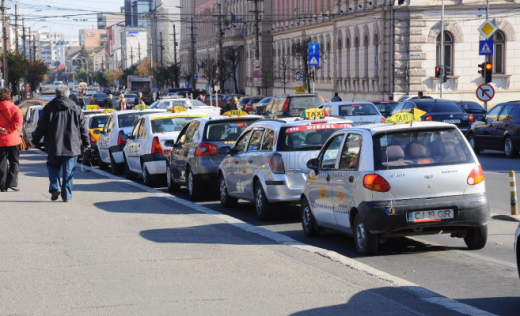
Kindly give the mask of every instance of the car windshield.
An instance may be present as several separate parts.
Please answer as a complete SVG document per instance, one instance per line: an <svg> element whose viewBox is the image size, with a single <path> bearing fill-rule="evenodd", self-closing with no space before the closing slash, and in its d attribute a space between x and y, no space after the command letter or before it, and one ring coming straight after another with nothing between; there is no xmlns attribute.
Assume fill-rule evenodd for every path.
<svg viewBox="0 0 520 316"><path fill-rule="evenodd" d="M295 96L290 98L290 102L289 107L290 110L304 110L312 108L318 108L322 103L322 99L318 96Z"/></svg>
<svg viewBox="0 0 520 316"><path fill-rule="evenodd" d="M97 116L92 116L90 119L89 129L99 128L103 128L108 117L108 115L101 115Z"/></svg>
<svg viewBox="0 0 520 316"><path fill-rule="evenodd" d="M117 118L118 120L118 124L120 128L129 127L133 126L138 118L144 114L141 112L134 112L136 113L131 113L119 114ZM147 111L146 114L160 113L161 112Z"/></svg>
<svg viewBox="0 0 520 316"><path fill-rule="evenodd" d="M151 118L152 133L157 133L176 132L180 132L185 125L196 117L181 118L183 117L169 117L167 118Z"/></svg>
<svg viewBox="0 0 520 316"><path fill-rule="evenodd" d="M375 166L376 170L428 167L434 166L473 163L474 161L471 151L461 133L456 129L438 129L436 130L421 130L402 132L380 134L374 136L374 152Z"/></svg>
<svg viewBox="0 0 520 316"><path fill-rule="evenodd" d="M374 105L370 104L354 104L350 105L339 105L339 115L342 116L361 116L374 115L378 115L378 112Z"/></svg>
<svg viewBox="0 0 520 316"><path fill-rule="evenodd" d="M254 98L250 99L248 103L253 104L258 102L262 100L262 99L257 98Z"/></svg>
<svg viewBox="0 0 520 316"><path fill-rule="evenodd" d="M278 142L278 151L298 151L317 150L321 149L324 144L331 135L336 131L341 129L350 128L352 124L346 123L324 123L322 124L317 124L287 127L282 128L280 134Z"/></svg>
<svg viewBox="0 0 520 316"><path fill-rule="evenodd" d="M173 101L173 106L180 106L184 108L188 108L187 102L186 101L182 101L176 100L178 101Z"/></svg>
<svg viewBox="0 0 520 316"><path fill-rule="evenodd" d="M390 113L395 109L398 104L399 103L380 103L376 105L377 109L382 113Z"/></svg>
<svg viewBox="0 0 520 316"><path fill-rule="evenodd" d="M204 140L211 141L229 141L233 142L237 140L244 130L254 122L257 120L255 119L251 119L247 120L235 120L231 121L217 122L209 123L206 128L204 136Z"/></svg>
<svg viewBox="0 0 520 316"><path fill-rule="evenodd" d="M446 101L431 101L427 102L419 102L416 104L419 109L428 113L441 112L460 113L464 113L462 109L456 104L452 102Z"/></svg>
<svg viewBox="0 0 520 316"><path fill-rule="evenodd" d="M270 96L269 98L265 98L258 102L258 103L265 104L270 103L268 102L272 99Z"/></svg>
<svg viewBox="0 0 520 316"><path fill-rule="evenodd" d="M248 100L252 100L249 98L242 98L239 100L239 104L246 104L250 101Z"/></svg>
<svg viewBox="0 0 520 316"><path fill-rule="evenodd" d="M193 107L206 107L207 105L202 102L198 100L192 100Z"/></svg>

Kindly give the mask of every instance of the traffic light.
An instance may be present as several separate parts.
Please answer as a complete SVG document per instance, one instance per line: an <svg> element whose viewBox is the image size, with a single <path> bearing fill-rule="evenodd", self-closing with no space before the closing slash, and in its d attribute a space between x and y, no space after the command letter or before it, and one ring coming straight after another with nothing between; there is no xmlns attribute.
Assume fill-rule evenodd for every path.
<svg viewBox="0 0 520 316"><path fill-rule="evenodd" d="M435 76L436 78L440 78L441 74L441 68L438 66L436 66L435 69Z"/></svg>
<svg viewBox="0 0 520 316"><path fill-rule="evenodd" d="M483 64L480 64L477 66L481 69L478 71L479 75L480 73L482 77L485 77L485 63L481 63Z"/></svg>
<svg viewBox="0 0 520 316"><path fill-rule="evenodd" d="M485 64L485 83L490 83L492 81L492 77L493 67L492 63L488 62L486 63Z"/></svg>

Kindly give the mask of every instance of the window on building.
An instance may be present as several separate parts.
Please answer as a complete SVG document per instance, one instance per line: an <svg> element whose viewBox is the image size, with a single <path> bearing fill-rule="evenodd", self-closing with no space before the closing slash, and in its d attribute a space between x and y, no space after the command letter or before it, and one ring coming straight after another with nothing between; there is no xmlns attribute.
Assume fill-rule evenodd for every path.
<svg viewBox="0 0 520 316"><path fill-rule="evenodd" d="M356 36L354 45L355 47L355 78L359 78L359 67L360 69L359 60L359 48L360 44L359 37L358 39Z"/></svg>
<svg viewBox="0 0 520 316"><path fill-rule="evenodd" d="M496 31L492 38L494 45L493 59L494 69L494 73L501 74L505 74L505 38L504 33L500 32L502 31Z"/></svg>
<svg viewBox="0 0 520 316"><path fill-rule="evenodd" d="M350 59L351 61L350 56L351 46L350 39L347 39L346 42L346 77L349 78L350 78Z"/></svg>
<svg viewBox="0 0 520 316"><path fill-rule="evenodd" d="M444 31L444 64L446 67L446 71L447 75L453 75L453 59L454 51L453 53L454 43L453 37L450 32ZM437 38L436 47L436 57L437 65L441 66L441 34L439 34Z"/></svg>
<svg viewBox="0 0 520 316"><path fill-rule="evenodd" d="M368 58L369 52L368 54L369 46L369 40L368 36L365 36L364 45L364 78L368 78L368 73L369 63Z"/></svg>
<svg viewBox="0 0 520 316"><path fill-rule="evenodd" d="M374 56L374 76L376 79L379 75L379 53L379 36L376 34L374 37L374 43L375 47Z"/></svg>

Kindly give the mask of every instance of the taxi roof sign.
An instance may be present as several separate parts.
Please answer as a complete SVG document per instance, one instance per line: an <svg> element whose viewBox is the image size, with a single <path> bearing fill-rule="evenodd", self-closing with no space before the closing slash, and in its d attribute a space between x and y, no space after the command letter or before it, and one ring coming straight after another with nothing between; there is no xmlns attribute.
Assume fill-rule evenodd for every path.
<svg viewBox="0 0 520 316"><path fill-rule="evenodd" d="M414 108L412 113L398 113L394 114L386 119L385 123L391 123L395 124L400 123L408 123L414 121L421 121L421 117L428 112L426 112L416 108Z"/></svg>
<svg viewBox="0 0 520 316"><path fill-rule="evenodd" d="M248 115L248 113L244 111L238 110L232 110L224 113L223 116L239 116L237 117Z"/></svg>
<svg viewBox="0 0 520 316"><path fill-rule="evenodd" d="M498 28L489 20L486 20L478 29L479 32L487 39L488 39L496 32Z"/></svg>
<svg viewBox="0 0 520 316"><path fill-rule="evenodd" d="M318 118L320 118L328 116L328 112L322 109L316 108L310 108L312 109L308 109L302 112L302 116L301 117L305 119Z"/></svg>
<svg viewBox="0 0 520 316"><path fill-rule="evenodd" d="M100 110L100 109L99 105L93 104L95 105L85 105L83 108L83 110L88 110L86 111L93 110Z"/></svg>
<svg viewBox="0 0 520 316"><path fill-rule="evenodd" d="M187 110L187 109L181 106L174 106L169 109L169 111L173 113L177 113L186 112Z"/></svg>

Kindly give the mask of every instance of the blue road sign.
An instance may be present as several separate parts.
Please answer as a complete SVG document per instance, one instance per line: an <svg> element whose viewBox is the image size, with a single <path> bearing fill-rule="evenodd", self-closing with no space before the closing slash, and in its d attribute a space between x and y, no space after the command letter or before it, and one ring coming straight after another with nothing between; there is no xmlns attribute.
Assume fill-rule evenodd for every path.
<svg viewBox="0 0 520 316"><path fill-rule="evenodd" d="M186 81L185 84L185 88L190 88L190 86L189 81Z"/></svg>
<svg viewBox="0 0 520 316"><path fill-rule="evenodd" d="M492 56L493 54L493 49L494 45L493 44L493 40L481 40L479 43L479 55Z"/></svg>
<svg viewBox="0 0 520 316"><path fill-rule="evenodd" d="M296 72L296 81L303 81L303 74L300 72Z"/></svg>
<svg viewBox="0 0 520 316"><path fill-rule="evenodd" d="M308 44L308 65L311 66L320 66L320 45L321 44L312 42Z"/></svg>
<svg viewBox="0 0 520 316"><path fill-rule="evenodd" d="M196 80L198 80L198 73L195 73L194 78Z"/></svg>

